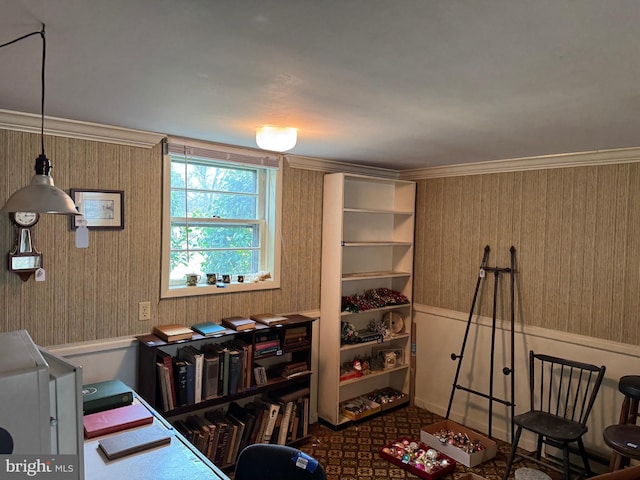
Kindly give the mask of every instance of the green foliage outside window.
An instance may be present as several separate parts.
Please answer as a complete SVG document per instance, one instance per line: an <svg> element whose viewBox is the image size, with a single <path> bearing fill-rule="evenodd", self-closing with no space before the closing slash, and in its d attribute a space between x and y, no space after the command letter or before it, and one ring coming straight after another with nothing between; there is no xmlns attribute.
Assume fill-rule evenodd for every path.
<svg viewBox="0 0 640 480"><path fill-rule="evenodd" d="M264 170L247 167L237 167L223 166L210 161L190 159L186 164L184 158L171 157L171 185L170 208L171 223L170 242L170 279L183 281L185 273L251 274L260 270L260 247L261 231L264 227L264 201L260 197L260 186L264 184Z"/></svg>

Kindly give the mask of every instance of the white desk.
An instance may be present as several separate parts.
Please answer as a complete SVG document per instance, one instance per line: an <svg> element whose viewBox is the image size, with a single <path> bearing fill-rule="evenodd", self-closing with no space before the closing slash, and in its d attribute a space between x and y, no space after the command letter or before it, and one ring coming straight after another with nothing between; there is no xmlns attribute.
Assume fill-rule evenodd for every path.
<svg viewBox="0 0 640 480"><path fill-rule="evenodd" d="M98 440L124 432L115 433L92 439L85 440L84 447L85 480L117 480L129 478L163 480L184 480L188 479L207 480L230 480L227 476L194 447L142 399L136 395L134 401L145 405L154 416L154 423L161 426L172 433L171 443L115 460L108 460L98 445ZM140 429L146 426L136 427Z"/></svg>

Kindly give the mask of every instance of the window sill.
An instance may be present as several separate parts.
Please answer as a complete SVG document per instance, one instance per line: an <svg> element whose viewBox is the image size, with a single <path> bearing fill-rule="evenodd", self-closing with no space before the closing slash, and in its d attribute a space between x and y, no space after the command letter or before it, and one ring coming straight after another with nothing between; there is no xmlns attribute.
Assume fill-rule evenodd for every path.
<svg viewBox="0 0 640 480"><path fill-rule="evenodd" d="M161 298L169 298L221 294L235 293L256 291L280 288L280 282L273 280L264 280L264 281L240 283L233 282L228 284L218 283L217 286L205 284L198 284L195 286L177 285L162 289L161 294Z"/></svg>

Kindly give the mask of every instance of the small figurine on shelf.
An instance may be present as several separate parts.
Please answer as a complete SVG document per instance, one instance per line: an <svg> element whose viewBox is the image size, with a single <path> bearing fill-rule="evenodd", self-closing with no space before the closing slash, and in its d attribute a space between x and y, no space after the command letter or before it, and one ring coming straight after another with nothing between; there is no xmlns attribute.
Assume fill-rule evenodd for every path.
<svg viewBox="0 0 640 480"><path fill-rule="evenodd" d="M380 334L385 338L389 335L389 331L387 327L384 322L380 319L372 319L368 324L368 329L371 331L376 332Z"/></svg>
<svg viewBox="0 0 640 480"><path fill-rule="evenodd" d="M341 322L342 329L341 330L341 343L345 344L358 343L358 332L354 325L348 322Z"/></svg>

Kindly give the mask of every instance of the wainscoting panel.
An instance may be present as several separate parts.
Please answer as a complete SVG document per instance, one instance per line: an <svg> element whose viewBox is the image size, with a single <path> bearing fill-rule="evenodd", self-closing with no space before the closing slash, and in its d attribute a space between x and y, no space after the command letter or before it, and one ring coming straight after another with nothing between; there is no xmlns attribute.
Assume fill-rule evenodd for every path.
<svg viewBox="0 0 640 480"><path fill-rule="evenodd" d="M619 378L624 375L637 374L640 363L640 347L530 326L517 322L515 328L515 354L516 414L528 410L528 350L607 366L605 378L589 422L589 431L585 439L586 447L607 457L609 451L601 437L605 427L618 421L622 397L617 388ZM445 416L458 363L450 359L451 353L460 354L468 314L424 305L415 305L416 343L416 378L420 379L416 384L415 402L417 406L427 409L439 415ZM488 394L490 373L491 318L479 317L472 320L458 383ZM488 399L457 390L454 396L450 419L486 433L488 429ZM502 373L502 368L510 365L510 323L498 322L494 371L494 396L508 400L510 395L510 379ZM510 409L494 402L492 435L502 440L510 441ZM523 447L534 448L533 437L523 435Z"/></svg>

